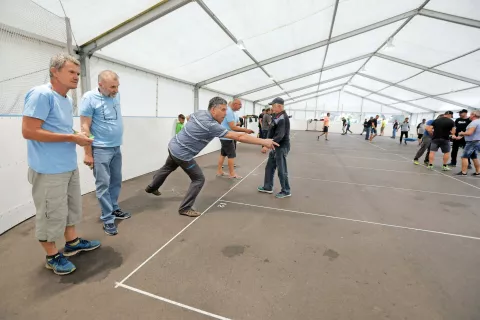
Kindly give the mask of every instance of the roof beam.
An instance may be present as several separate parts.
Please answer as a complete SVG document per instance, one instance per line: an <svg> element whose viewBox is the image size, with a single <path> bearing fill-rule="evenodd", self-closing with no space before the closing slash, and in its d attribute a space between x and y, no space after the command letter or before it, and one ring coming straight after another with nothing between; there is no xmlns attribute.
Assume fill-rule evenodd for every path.
<svg viewBox="0 0 480 320"><path fill-rule="evenodd" d="M444 76L465 82L474 84L480 86L480 81L469 78L468 78L447 72L432 68L421 65L394 57L379 53L375 53L374 56L387 60L388 60L402 64L408 66L416 68L421 70L426 71Z"/></svg>
<svg viewBox="0 0 480 320"><path fill-rule="evenodd" d="M455 105L459 107L465 108L468 109L472 109L472 107L453 101L442 98L437 96L433 96L424 92L423 92L413 89L394 83L381 79L365 74L361 73L357 73L357 75L390 85L391 86L397 87L401 89L415 93L420 95L447 103ZM378 94L377 91L376 94Z"/></svg>
<svg viewBox="0 0 480 320"><path fill-rule="evenodd" d="M367 100L381 105L381 106L384 105L387 107L403 112L411 113L409 111L399 108L386 105L376 100L364 97L361 96L348 91L349 90L344 90L344 92L353 96L359 97L359 98Z"/></svg>
<svg viewBox="0 0 480 320"><path fill-rule="evenodd" d="M278 84L281 84L296 80L324 71L332 69L360 60L370 57L373 54L366 54L361 56L350 59L322 68L318 69L296 76L279 81L278 80ZM237 94L233 97L239 97L243 96L259 91L270 88L276 86L276 84L270 84L261 87Z"/></svg>
<svg viewBox="0 0 480 320"><path fill-rule="evenodd" d="M351 73L344 75L327 80L319 82L309 85L291 90L285 93L291 93L302 90L317 86L317 85L322 84L324 84L330 82L340 79L348 77L354 74L355 73ZM284 93L280 93L278 94L277 94L259 99L254 101L255 103L269 99L274 98L278 96L283 94Z"/></svg>
<svg viewBox="0 0 480 320"><path fill-rule="evenodd" d="M417 9L410 11L381 21L340 35L333 37L329 40L325 40L279 55L259 62L258 66L263 66L306 52L352 37L368 32L413 16L419 11ZM257 68L256 64L252 64L209 79L202 81L197 84L200 87L250 70Z"/></svg>
<svg viewBox="0 0 480 320"><path fill-rule="evenodd" d="M350 86L358 89L366 91L372 94L375 94L379 96L387 98L391 100L397 101L399 103L404 103L413 107L421 109L427 111L431 112L435 112L435 110L427 108L408 102L403 101L400 99L395 98L378 92L373 91L363 87L351 84L350 85ZM386 105L390 106L390 104L383 103L381 104Z"/></svg>
<svg viewBox="0 0 480 320"><path fill-rule="evenodd" d="M144 26L176 10L193 1L194 0L163 0L148 9L125 21L100 35L84 44L79 47L79 54L85 56L91 56L95 51L99 50L108 45L143 27Z"/></svg>
<svg viewBox="0 0 480 320"><path fill-rule="evenodd" d="M326 95L340 91L340 90L341 89L337 90L331 92L320 94L319 95L307 98L296 101L293 102L288 105L291 105L305 101L313 99ZM314 110L306 110L309 111L316 111ZM304 111L303 109L302 111Z"/></svg>
<svg viewBox="0 0 480 320"><path fill-rule="evenodd" d="M302 98L313 94L322 92L327 91L341 86L344 84L339 84L341 85L337 85L322 89L312 92L308 93L298 96L292 97L288 99L283 99L286 101L293 100L298 98ZM336 90L331 92L334 92L340 90L340 89ZM329 93L331 93L330 91Z"/></svg>
<svg viewBox="0 0 480 320"><path fill-rule="evenodd" d="M440 20L446 21L470 27L476 28L480 28L480 21L463 17L453 15L426 9L422 9L419 11L419 15Z"/></svg>

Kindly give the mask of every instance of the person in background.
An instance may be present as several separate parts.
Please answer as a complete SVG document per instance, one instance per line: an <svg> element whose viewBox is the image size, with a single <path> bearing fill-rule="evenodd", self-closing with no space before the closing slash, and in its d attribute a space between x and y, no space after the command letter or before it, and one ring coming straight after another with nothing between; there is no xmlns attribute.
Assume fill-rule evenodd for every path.
<svg viewBox="0 0 480 320"><path fill-rule="evenodd" d="M350 118L346 118L346 125L344 133L342 133L342 135L346 135L348 131L349 132L352 133L353 135L353 133L350 129L351 124L350 122Z"/></svg>
<svg viewBox="0 0 480 320"><path fill-rule="evenodd" d="M459 147L460 148L465 148L466 142L466 138L462 136L458 139L453 139L452 149L451 154L451 160L449 164L450 167L456 167L457 157ZM465 108L459 112L459 116L455 121L456 132L464 132L471 121L469 117L467 116L468 112ZM468 169L471 169L471 162L468 158Z"/></svg>
<svg viewBox="0 0 480 320"><path fill-rule="evenodd" d="M168 145L168 156L163 167L154 174L152 182L145 188L145 192L158 196L162 195L158 189L163 185L168 176L179 167L190 177L191 183L178 211L180 215L185 215L191 217L197 217L201 214L193 208L195 201L205 182L205 178L201 169L196 162L194 158L215 138L227 138L246 143L264 146L267 149L274 149L279 144L270 139L260 139L249 135L243 132L228 131L222 124L227 112L227 101L220 97L214 97L209 101L208 110L200 110L190 115L192 121L188 121L180 132L171 139Z"/></svg>
<svg viewBox="0 0 480 320"><path fill-rule="evenodd" d="M424 161L425 166L428 166L429 162L429 157L431 140L431 136L427 130L425 130L421 142L420 147L416 154L414 158L414 164L417 165L419 164L418 160L427 150ZM427 121L426 120L425 129L427 126L431 126L434 120L432 119ZM438 119L444 116L443 113L436 118Z"/></svg>
<svg viewBox="0 0 480 320"><path fill-rule="evenodd" d="M381 122L381 131L380 136L383 136L384 134L384 130L387 124L386 118L385 120L384 118Z"/></svg>
<svg viewBox="0 0 480 320"><path fill-rule="evenodd" d="M325 141L328 141L328 134L330 118L330 113L327 113L323 120L324 121L323 132L323 133L318 136L317 137L317 141L319 141L320 136L325 135Z"/></svg>
<svg viewBox="0 0 480 320"><path fill-rule="evenodd" d="M343 117L341 118L342 122L342 134L345 134L346 132L346 124L347 126L346 122L347 122L345 118L346 117Z"/></svg>
<svg viewBox="0 0 480 320"><path fill-rule="evenodd" d="M409 138L408 137L408 133L410 129L409 119L408 117L404 119L404 120L400 126L401 133L400 138L400 143L401 145L403 136L405 136L405 139ZM405 145L408 143L406 142L408 141L404 140Z"/></svg>
<svg viewBox="0 0 480 320"><path fill-rule="evenodd" d="M480 110L476 110L471 112L470 118L471 122L467 126L465 131L461 131L455 139L460 140L463 136L466 142L464 148L464 152L462 156L462 170L456 175L467 175L468 160L471 158L473 160L476 171L471 175L479 177L480 175L480 163L477 157L480 152Z"/></svg>
<svg viewBox="0 0 480 320"><path fill-rule="evenodd" d="M262 123L262 135L263 137L267 137L269 128L270 128L272 121L272 114L271 116L272 110L273 109L269 108L267 109L266 110L264 116L263 114Z"/></svg>
<svg viewBox="0 0 480 320"><path fill-rule="evenodd" d="M50 74L50 82L33 88L27 92L25 97L22 124L22 135L27 141L28 180L32 187L32 197L36 209L35 230L35 236L46 253L45 267L58 275L64 275L72 273L77 267L65 257L76 255L82 251L91 251L101 246L99 241L89 241L79 237L76 230L76 225L82 220L82 202L79 173L77 161L76 145L83 146L89 145L94 141L83 133L76 133L73 129L73 107L72 100L66 93L71 89L76 89L78 84L80 71L80 62L72 56L65 53L61 53L51 57L49 70ZM58 251L55 242L64 237L66 242L63 253Z"/></svg>
<svg viewBox="0 0 480 320"><path fill-rule="evenodd" d="M270 151L267 164L265 170L264 184L256 189L260 192L272 194L273 192L275 170L278 169L278 177L280 181L281 191L274 196L277 198L291 197L291 193L288 176L287 162L287 158L290 148L290 125L289 118L284 109L284 100L278 96L270 104L275 114L270 130L268 132L268 137L270 138L279 145L275 150ZM263 154L267 152L268 148L264 147L262 150Z"/></svg>
<svg viewBox="0 0 480 320"><path fill-rule="evenodd" d="M236 157L236 141L225 137L220 137L221 147L217 170L217 176L224 176L225 174L222 169L224 161L226 157L228 158L229 178L234 179L242 179L242 177L236 174L234 161ZM227 105L227 110L226 115L221 125L227 130L230 131L243 132L249 134L253 133L254 131L250 129L246 129L238 127L238 118L236 112L242 108L242 102L238 99L236 99Z"/></svg>
<svg viewBox="0 0 480 320"><path fill-rule="evenodd" d="M123 123L121 109L119 89L119 77L114 71L104 70L98 76L98 87L84 94L80 106L80 117L82 129L87 135L91 134L96 138L91 146L85 147L84 163L93 169L93 174L95 178L96 193L101 209L101 219L103 223L104 233L113 236L119 233L114 221L118 219L122 220L131 218L131 214L120 209L118 202L122 181L122 157L121 148L123 137Z"/></svg>
<svg viewBox="0 0 480 320"><path fill-rule="evenodd" d="M419 146L422 142L422 138L425 132L426 120L427 119L423 119L421 123L417 125L418 142Z"/></svg>
<svg viewBox="0 0 480 320"><path fill-rule="evenodd" d="M359 134L362 135L363 135L363 132L366 132L366 127L367 129L368 121L366 117L363 124L363 129L361 133Z"/></svg>
<svg viewBox="0 0 480 320"><path fill-rule="evenodd" d="M392 135L391 138L394 139L396 138L396 133L398 129L399 125L398 121L396 119L393 125L392 131Z"/></svg>
<svg viewBox="0 0 480 320"><path fill-rule="evenodd" d="M178 134L182 129L184 125L185 120L185 116L183 114L179 114L178 116L176 125L175 134Z"/></svg>
<svg viewBox="0 0 480 320"><path fill-rule="evenodd" d="M437 119L430 125L425 127L426 129L432 137L432 140L430 145L429 162L428 168L433 170L433 166L435 155L439 148L442 150L443 156L443 163L442 170L447 171L452 170L448 167L448 163L450 152L450 135L455 135L455 124L452 119L453 115L453 111L446 111L443 117Z"/></svg>
<svg viewBox="0 0 480 320"><path fill-rule="evenodd" d="M258 120L258 126L259 130L258 134L259 138L264 138L263 135L262 130L262 126L261 128L263 117L264 115L266 110L264 109L262 109L262 113L259 115Z"/></svg>
<svg viewBox="0 0 480 320"><path fill-rule="evenodd" d="M370 135L372 127L373 121L373 117L369 117L371 118L367 121L366 134L365 140L369 140Z"/></svg>
<svg viewBox="0 0 480 320"><path fill-rule="evenodd" d="M372 142L373 138L375 138L377 136L377 132L378 122L379 115L375 115L377 116L371 120L371 129L370 142Z"/></svg>

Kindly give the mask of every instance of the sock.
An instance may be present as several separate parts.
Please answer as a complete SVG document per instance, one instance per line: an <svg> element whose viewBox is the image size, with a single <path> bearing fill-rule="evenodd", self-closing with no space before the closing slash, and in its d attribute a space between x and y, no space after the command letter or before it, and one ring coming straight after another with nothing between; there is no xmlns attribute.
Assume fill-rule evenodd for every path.
<svg viewBox="0 0 480 320"><path fill-rule="evenodd" d="M74 246L78 244L79 242L78 236L76 239L69 241L67 241L67 245L72 246Z"/></svg>
<svg viewBox="0 0 480 320"><path fill-rule="evenodd" d="M55 258L59 253L57 252L56 254L52 255L48 255L47 254L46 259L50 261L51 260Z"/></svg>

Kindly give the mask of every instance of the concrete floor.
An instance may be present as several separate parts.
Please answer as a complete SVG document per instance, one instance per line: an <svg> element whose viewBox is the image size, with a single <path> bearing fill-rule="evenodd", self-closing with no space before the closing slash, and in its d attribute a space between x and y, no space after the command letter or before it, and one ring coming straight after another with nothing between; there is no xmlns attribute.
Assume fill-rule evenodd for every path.
<svg viewBox="0 0 480 320"><path fill-rule="evenodd" d="M293 197L279 200L270 195L257 193L256 187L262 183L265 157L257 146L239 145L238 173L247 177L240 182L214 176L218 152L198 158L208 181L197 201L197 210L210 209L197 220L177 215L177 207L188 186L188 177L180 169L171 175L162 189L163 194L159 199L142 191L152 178L150 174L125 182L121 193L121 207L133 213L133 218L119 223L119 236L111 237L104 234L101 226L97 201L93 193L84 196L84 221L79 227L82 236L102 240L101 249L72 258L78 269L71 275L60 277L45 269L43 263L44 255L34 238L34 220L30 219L0 237L0 319L281 319L354 319L358 320L395 319L480 319L480 274L477 269L480 262L480 210L480 178L451 178L457 170L445 174L412 164L411 160L416 151L416 144L401 145L387 137L379 137L370 145L358 135L346 136L331 134L330 141L317 141L315 132L296 132L288 162Z"/></svg>

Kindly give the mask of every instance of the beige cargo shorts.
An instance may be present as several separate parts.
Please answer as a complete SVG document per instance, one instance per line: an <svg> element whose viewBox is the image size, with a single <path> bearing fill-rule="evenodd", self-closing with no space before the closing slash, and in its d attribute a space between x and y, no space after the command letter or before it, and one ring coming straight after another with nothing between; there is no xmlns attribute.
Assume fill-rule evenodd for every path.
<svg viewBox="0 0 480 320"><path fill-rule="evenodd" d="M40 241L53 242L63 237L66 226L72 226L77 224L81 221L82 215L82 204L79 173L78 169L70 172L55 174L40 174L29 167L28 174L28 180L32 187L32 194L36 210L36 238Z"/></svg>

